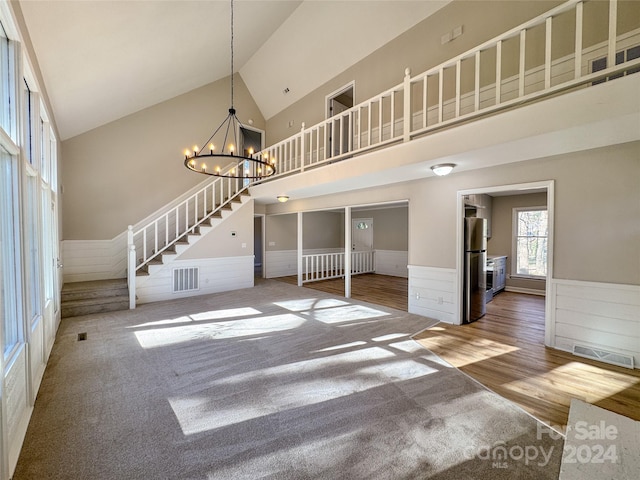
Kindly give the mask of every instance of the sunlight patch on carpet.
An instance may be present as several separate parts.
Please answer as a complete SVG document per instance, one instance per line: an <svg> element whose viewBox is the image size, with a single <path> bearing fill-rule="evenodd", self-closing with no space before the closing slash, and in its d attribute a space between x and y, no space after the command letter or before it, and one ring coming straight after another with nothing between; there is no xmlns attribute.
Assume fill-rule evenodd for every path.
<svg viewBox="0 0 640 480"><path fill-rule="evenodd" d="M361 320L381 317L390 315L389 313L369 307L358 305L350 305L342 307L338 307L317 311L307 311L299 312L303 315L306 315L314 319L324 323L331 324L347 322L357 320Z"/></svg>
<svg viewBox="0 0 640 480"><path fill-rule="evenodd" d="M229 426L279 412L320 404L396 382L411 380L439 372L438 370L413 360L401 359L382 347L369 348L252 371L215 380L207 384L207 389L217 392L225 392L225 395L206 396L201 393L191 396L172 397L168 400L185 435L191 435Z"/></svg>
<svg viewBox="0 0 640 480"><path fill-rule="evenodd" d="M294 314L283 314L272 316L266 316L222 322L217 322L201 324L195 324L159 329L152 329L135 332L138 341L142 348L153 348L199 340L217 340L259 335L293 329L303 324L306 320Z"/></svg>
<svg viewBox="0 0 640 480"><path fill-rule="evenodd" d="M308 298L306 299L297 299L284 301L274 302L274 305L276 305L291 311L298 312L316 309L321 309L349 305L349 303L344 301L332 298L326 299Z"/></svg>
<svg viewBox="0 0 640 480"><path fill-rule="evenodd" d="M148 322L127 327L128 328L139 328L151 326L158 326L182 323L186 323L196 321L213 320L246 316L261 314L263 312L250 307L245 307L241 308L220 310L204 312L183 316L172 319L167 319Z"/></svg>
<svg viewBox="0 0 640 480"><path fill-rule="evenodd" d="M358 346L366 345L367 343L368 342L360 341L356 341L350 343L333 346L317 350L313 353L317 353L333 351L338 350L345 349Z"/></svg>

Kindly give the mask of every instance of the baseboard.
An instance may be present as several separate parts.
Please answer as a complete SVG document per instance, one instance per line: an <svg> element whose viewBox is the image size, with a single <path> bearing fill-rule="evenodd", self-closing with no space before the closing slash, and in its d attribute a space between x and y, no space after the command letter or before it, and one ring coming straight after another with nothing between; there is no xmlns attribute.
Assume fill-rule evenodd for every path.
<svg viewBox="0 0 640 480"><path fill-rule="evenodd" d="M542 296L546 296L545 291L546 290L533 289L518 287L513 287L507 286L504 291L509 292L527 294Z"/></svg>

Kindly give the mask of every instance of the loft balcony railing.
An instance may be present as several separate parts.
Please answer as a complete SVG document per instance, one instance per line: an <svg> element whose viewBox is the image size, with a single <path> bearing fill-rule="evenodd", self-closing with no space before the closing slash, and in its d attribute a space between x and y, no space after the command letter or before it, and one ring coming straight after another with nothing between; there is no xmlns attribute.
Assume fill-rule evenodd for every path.
<svg viewBox="0 0 640 480"><path fill-rule="evenodd" d="M351 157L398 142L406 142L440 129L560 93L640 71L640 18L633 28L619 34L618 27L622 14L617 0L607 2L570 0L565 3L462 54L415 76L407 68L403 82L349 109L308 128L303 124L300 132L261 151L276 163L277 178ZM607 34L601 41L584 45L585 25L593 26L594 22L602 25ZM573 31L571 40L567 40L566 29Z"/></svg>
<svg viewBox="0 0 640 480"><path fill-rule="evenodd" d="M275 163L277 173L271 179L293 174L355 156L399 142L407 142L435 131L503 110L640 71L640 18L627 18L618 0L571 0L462 54L415 76L407 68L403 82L349 109L308 128L303 125L300 132L263 150L259 155ZM180 198L164 206L156 213L126 232L128 239L127 254L131 309L135 307L135 274L194 231L253 183L248 179L236 181L218 178L208 183L187 198ZM603 25L606 37L585 43L586 26ZM309 263L307 279L312 279L317 268ZM251 165L245 165L250 176L256 175ZM618 31L618 24L629 24L622 33ZM573 37L567 47L567 28Z"/></svg>

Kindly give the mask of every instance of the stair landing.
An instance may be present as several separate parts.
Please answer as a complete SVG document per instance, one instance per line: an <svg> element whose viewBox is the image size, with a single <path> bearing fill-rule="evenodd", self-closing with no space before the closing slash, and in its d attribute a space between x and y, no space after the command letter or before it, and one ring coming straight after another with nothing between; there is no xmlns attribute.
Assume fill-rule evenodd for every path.
<svg viewBox="0 0 640 480"><path fill-rule="evenodd" d="M65 283L62 290L61 297L61 317L65 318L96 313L125 310L129 309L129 295L127 281L126 279L112 279L82 282Z"/></svg>

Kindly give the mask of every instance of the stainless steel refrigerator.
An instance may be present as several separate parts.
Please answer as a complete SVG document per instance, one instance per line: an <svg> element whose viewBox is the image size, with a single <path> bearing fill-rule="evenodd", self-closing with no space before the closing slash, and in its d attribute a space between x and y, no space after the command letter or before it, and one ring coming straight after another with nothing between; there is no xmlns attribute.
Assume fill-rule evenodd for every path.
<svg viewBox="0 0 640 480"><path fill-rule="evenodd" d="M463 323L469 323L482 317L486 312L486 247L487 243L486 234L486 220L482 218L470 217L464 218L464 280L463 303Z"/></svg>

